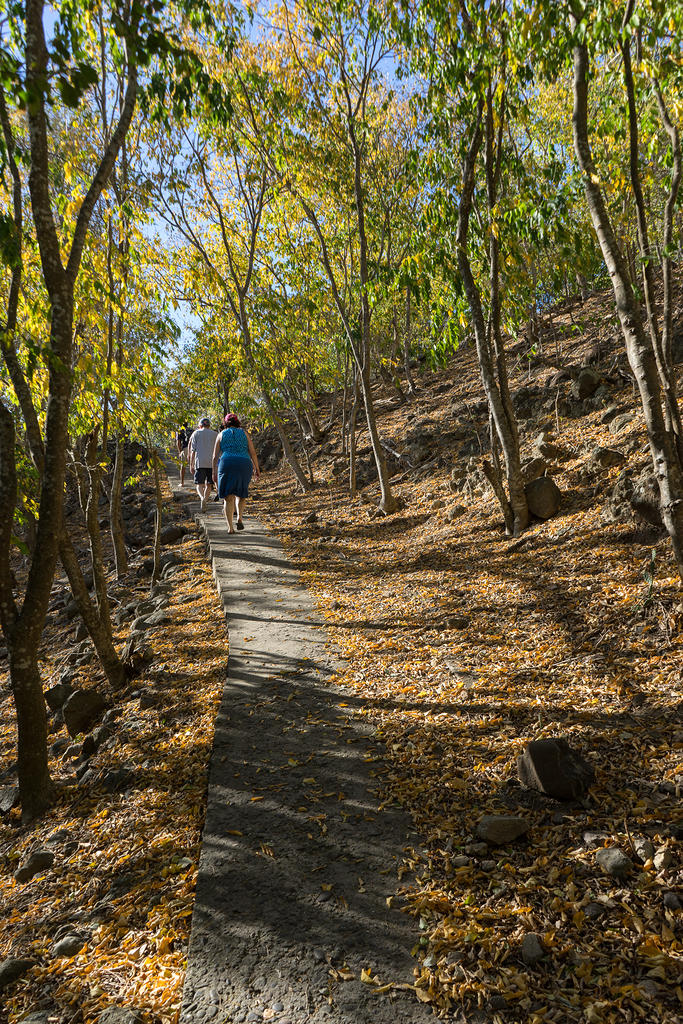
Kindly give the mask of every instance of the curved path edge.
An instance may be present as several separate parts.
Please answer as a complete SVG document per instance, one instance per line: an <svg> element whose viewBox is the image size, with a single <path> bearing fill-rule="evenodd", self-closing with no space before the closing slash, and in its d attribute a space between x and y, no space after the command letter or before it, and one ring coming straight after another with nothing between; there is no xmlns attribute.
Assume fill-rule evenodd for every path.
<svg viewBox="0 0 683 1024"><path fill-rule="evenodd" d="M216 722L208 785L208 795L180 1024L237 1024L266 1021L288 1024L419 1024L433 1018L430 1010L415 999L412 948L418 939L414 921L395 906L397 870L406 843L415 844L408 817L395 806L378 810L377 784L378 752L365 723L352 715L359 698L331 682L338 665L313 599L275 537L249 515L244 532L229 536L218 503L195 517L204 533L229 632L228 674ZM180 489L173 465L167 464L168 479L177 497Z"/></svg>

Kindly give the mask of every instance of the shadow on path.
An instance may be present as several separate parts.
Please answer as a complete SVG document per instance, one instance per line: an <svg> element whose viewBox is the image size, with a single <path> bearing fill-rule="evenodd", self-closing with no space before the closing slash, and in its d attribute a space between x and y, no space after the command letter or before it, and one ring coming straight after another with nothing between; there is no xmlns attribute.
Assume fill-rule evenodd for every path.
<svg viewBox="0 0 683 1024"><path fill-rule="evenodd" d="M349 718L354 701L329 681L336 667L311 597L276 541L251 517L243 534L228 536L219 505L212 505L199 519L208 540L215 578L228 623L230 648L228 675L216 723L207 808L180 1024L274 1021L280 1024L417 1024L433 1017L407 987L378 994L376 985L361 982L361 971L368 970L383 984L411 985L415 961L409 954L418 937L413 920L386 902L396 891L396 873L408 835L410 820L396 807L377 811L376 776L382 764L362 721ZM177 479L169 468L169 482L177 489Z"/></svg>

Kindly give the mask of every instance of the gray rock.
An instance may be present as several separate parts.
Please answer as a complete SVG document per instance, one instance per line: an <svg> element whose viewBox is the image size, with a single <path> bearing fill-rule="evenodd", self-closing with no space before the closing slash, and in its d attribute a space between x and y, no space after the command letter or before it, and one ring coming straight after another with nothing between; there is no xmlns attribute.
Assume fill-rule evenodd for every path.
<svg viewBox="0 0 683 1024"><path fill-rule="evenodd" d="M72 957L78 954L82 950L86 943L82 937L74 934L68 934L58 941L52 948L52 952L55 957Z"/></svg>
<svg viewBox="0 0 683 1024"><path fill-rule="evenodd" d="M465 845L466 852L472 856L485 856L488 852L488 847L487 843L476 842Z"/></svg>
<svg viewBox="0 0 683 1024"><path fill-rule="evenodd" d="M547 519L556 514L560 507L562 498L560 490L551 478L546 476L542 476L525 485L525 491L530 513L538 518Z"/></svg>
<svg viewBox="0 0 683 1024"><path fill-rule="evenodd" d="M102 1011L97 1019L97 1024L143 1024L143 1014L141 1010L133 1007L128 1007L112 1006Z"/></svg>
<svg viewBox="0 0 683 1024"><path fill-rule="evenodd" d="M601 415L600 420L601 424L607 424L611 422L620 412L619 408L613 405L605 409Z"/></svg>
<svg viewBox="0 0 683 1024"><path fill-rule="evenodd" d="M0 815L7 815L19 802L19 789L17 785L9 785L0 787Z"/></svg>
<svg viewBox="0 0 683 1024"><path fill-rule="evenodd" d="M458 855L451 860L452 866L456 868L460 868L471 865L470 858L465 855Z"/></svg>
<svg viewBox="0 0 683 1024"><path fill-rule="evenodd" d="M652 859L655 852L653 843L648 839L641 837L636 837L633 841L634 850L641 861L644 863Z"/></svg>
<svg viewBox="0 0 683 1024"><path fill-rule="evenodd" d="M521 466L522 476L525 483L530 483L537 478L546 474L549 468L545 459L539 456L535 456L525 461Z"/></svg>
<svg viewBox="0 0 683 1024"><path fill-rule="evenodd" d="M486 859L481 861L480 865L480 869L485 872L489 873L495 870L497 866L497 862L492 859Z"/></svg>
<svg viewBox="0 0 683 1024"><path fill-rule="evenodd" d="M119 768L110 770L105 772L101 781L102 788L107 792L112 793L124 789L130 780L133 774L131 768L121 767Z"/></svg>
<svg viewBox="0 0 683 1024"><path fill-rule="evenodd" d="M14 875L16 881L22 883L28 881L36 875L49 869L53 864L55 857L54 853L50 850L45 848L41 848L33 851L17 870Z"/></svg>
<svg viewBox="0 0 683 1024"><path fill-rule="evenodd" d="M63 707L64 720L69 733L73 737L86 730L105 710L107 705L105 699L97 690L74 690Z"/></svg>
<svg viewBox="0 0 683 1024"><path fill-rule="evenodd" d="M446 517L449 522L452 522L459 518L466 513L467 510L465 506L459 504L451 507L447 512Z"/></svg>
<svg viewBox="0 0 683 1024"><path fill-rule="evenodd" d="M616 847L610 847L597 850L596 855L596 861L604 872L614 877L619 878L626 876L633 868L632 860Z"/></svg>
<svg viewBox="0 0 683 1024"><path fill-rule="evenodd" d="M55 757L60 757L67 749L70 745L70 740L66 737L60 737L52 743L49 749L51 754Z"/></svg>
<svg viewBox="0 0 683 1024"><path fill-rule="evenodd" d="M24 958L10 958L0 963L0 992L1 992L23 976L36 964L36 960Z"/></svg>
<svg viewBox="0 0 683 1024"><path fill-rule="evenodd" d="M580 799L594 780L593 768L573 749L563 737L531 741L517 760L517 771L520 782L525 787L539 791L557 799L568 800Z"/></svg>
<svg viewBox="0 0 683 1024"><path fill-rule="evenodd" d="M621 413L612 419L609 424L609 433L616 434L620 432L627 426L634 421L635 417L634 413Z"/></svg>
<svg viewBox="0 0 683 1024"><path fill-rule="evenodd" d="M653 858L653 863L656 871L659 872L671 867L674 862L674 854L667 848L665 847L657 850Z"/></svg>
<svg viewBox="0 0 683 1024"><path fill-rule="evenodd" d="M476 831L477 836L488 843L499 845L514 841L524 835L530 829L530 823L525 819L517 816L505 815L486 815L479 821Z"/></svg>
<svg viewBox="0 0 683 1024"><path fill-rule="evenodd" d="M578 376L572 385L571 392L573 397L580 401L590 397L595 393L601 382L601 375L589 367L585 367L580 371Z"/></svg>
<svg viewBox="0 0 683 1024"><path fill-rule="evenodd" d="M593 452L589 460L591 464L607 468L621 465L626 461L626 457L624 453L616 449L603 447L597 447Z"/></svg>
<svg viewBox="0 0 683 1024"><path fill-rule="evenodd" d="M683 904L679 895L673 892L665 892L663 898L663 903L665 908L673 911L681 909Z"/></svg>
<svg viewBox="0 0 683 1024"><path fill-rule="evenodd" d="M161 538L162 544L172 544L183 538L187 532L186 528L176 524L170 524L163 529L161 533Z"/></svg>
<svg viewBox="0 0 683 1024"><path fill-rule="evenodd" d="M81 752L81 743L70 743L64 750L62 757L62 761L64 761L79 757Z"/></svg>
<svg viewBox="0 0 683 1024"><path fill-rule="evenodd" d="M154 627L170 623L172 621L167 612L162 609L160 609L147 616L146 621L148 626Z"/></svg>
<svg viewBox="0 0 683 1024"><path fill-rule="evenodd" d="M44 695L46 703L51 710L55 711L61 709L64 704L73 691L73 687L69 683L59 682L54 686L45 691Z"/></svg>
<svg viewBox="0 0 683 1024"><path fill-rule="evenodd" d="M522 940L521 949L521 955L524 963L528 966L533 966L541 960L544 956L545 952L538 935L534 933L527 933Z"/></svg>

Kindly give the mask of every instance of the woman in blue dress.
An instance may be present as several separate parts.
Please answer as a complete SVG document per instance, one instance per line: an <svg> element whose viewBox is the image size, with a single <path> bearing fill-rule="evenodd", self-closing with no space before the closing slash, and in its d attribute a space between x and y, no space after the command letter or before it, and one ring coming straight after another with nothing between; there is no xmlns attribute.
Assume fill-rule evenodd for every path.
<svg viewBox="0 0 683 1024"><path fill-rule="evenodd" d="M224 513L230 534L244 529L242 516L249 485L252 475L258 480L260 473L257 454L249 434L242 428L238 416L234 413L228 413L224 419L225 428L217 437L213 454L213 474L218 483L218 495L223 501Z"/></svg>

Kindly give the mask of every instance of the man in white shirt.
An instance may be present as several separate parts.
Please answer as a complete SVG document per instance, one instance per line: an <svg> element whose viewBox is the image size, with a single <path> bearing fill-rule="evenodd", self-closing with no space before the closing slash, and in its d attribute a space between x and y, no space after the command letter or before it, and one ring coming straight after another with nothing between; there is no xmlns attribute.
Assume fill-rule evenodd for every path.
<svg viewBox="0 0 683 1024"><path fill-rule="evenodd" d="M200 508L203 513L206 509L206 505L213 483L212 469L213 455L217 432L211 429L209 417L203 417L199 420L198 427L191 436L189 444L189 452L190 470L193 474L197 492L200 499Z"/></svg>

